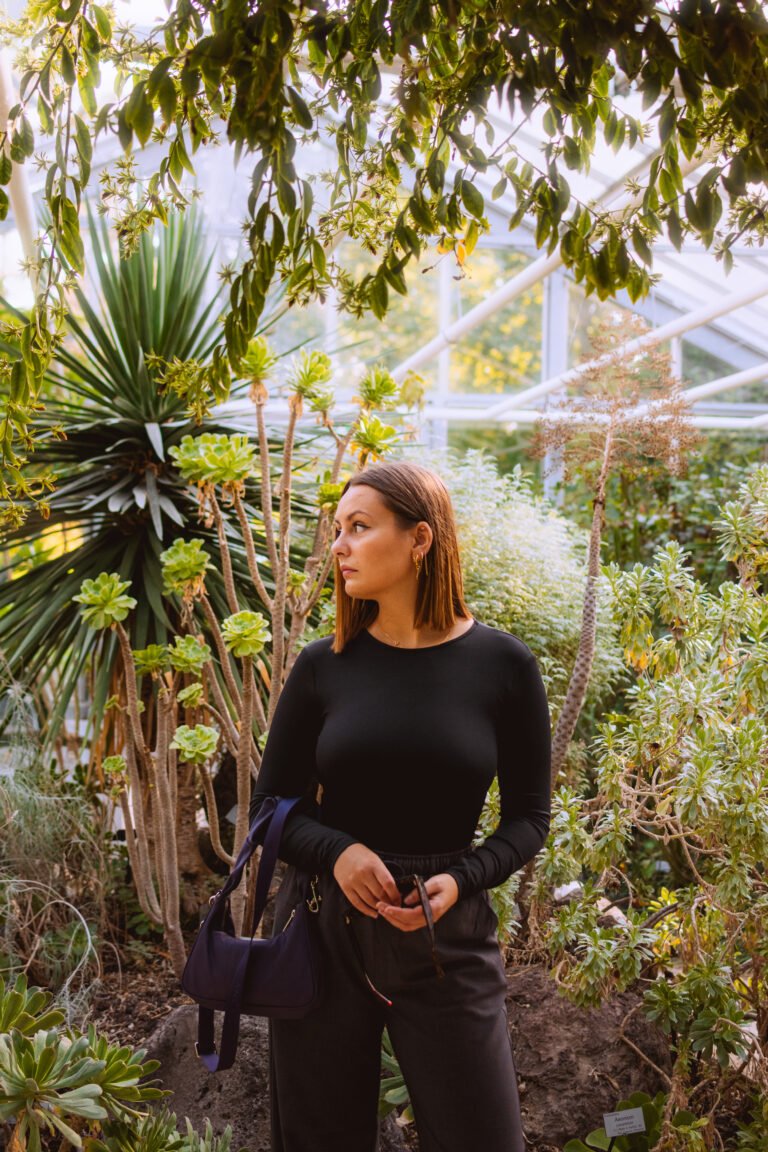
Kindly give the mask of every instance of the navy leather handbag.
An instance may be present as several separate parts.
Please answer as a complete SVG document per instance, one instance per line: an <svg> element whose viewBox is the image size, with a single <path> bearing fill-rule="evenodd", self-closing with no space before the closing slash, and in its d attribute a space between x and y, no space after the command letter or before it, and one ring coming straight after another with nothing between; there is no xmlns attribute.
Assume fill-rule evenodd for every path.
<svg viewBox="0 0 768 1152"><path fill-rule="evenodd" d="M285 819L298 800L269 797L262 804L227 881L211 901L211 907L198 932L181 978L183 990L199 1004L197 1053L210 1072L231 1068L236 1055L241 1014L295 1019L306 1014L318 998L319 986L317 959L311 930L309 904L305 898L297 905L283 931L269 939L254 938L267 902ZM236 936L229 906L229 896L239 886L248 860L261 843L263 847L256 884L253 917L248 936ZM214 1012L225 1012L218 1054L214 1040Z"/></svg>

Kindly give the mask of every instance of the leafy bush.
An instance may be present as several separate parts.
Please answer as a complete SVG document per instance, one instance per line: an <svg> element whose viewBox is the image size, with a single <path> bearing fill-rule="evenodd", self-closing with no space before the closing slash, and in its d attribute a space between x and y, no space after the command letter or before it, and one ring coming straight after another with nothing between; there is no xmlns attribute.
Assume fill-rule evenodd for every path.
<svg viewBox="0 0 768 1152"><path fill-rule="evenodd" d="M456 513L467 598L472 609L483 622L520 635L540 660L554 714L562 699L578 647L584 589L587 535L534 493L532 480L517 467L510 475L500 475L494 459L479 451L470 451L460 459L448 453L419 454L420 461L436 469L449 487ZM598 642L590 689L592 707L609 693L623 668L607 594L599 611Z"/></svg>
<svg viewBox="0 0 768 1152"><path fill-rule="evenodd" d="M658 551L653 566L608 570L625 659L634 677L622 714L607 715L594 742L594 795L562 787L555 795L551 837L536 862L537 893L548 914L543 935L557 964L560 982L577 1002L588 1005L641 979L646 1013L668 1034L676 1061L669 1087L681 1105L694 1084L717 1083L733 1064L759 1082L768 1075L768 987L764 978L768 950L768 778L766 774L768 683L768 606L759 586L768 566L765 543L768 520L768 467L759 467L722 511L718 527L722 551L741 578L711 591L693 577L686 554L673 542ZM656 860L663 862L666 890L660 902L646 873L635 869L635 846L640 838L655 845ZM583 891L564 907L548 905L552 886L581 879ZM604 913L618 902L624 910L609 917Z"/></svg>
<svg viewBox="0 0 768 1152"><path fill-rule="evenodd" d="M57 989L64 1003L85 994L98 960L98 937L106 920L107 887L110 873L109 851L101 810L75 783L66 781L54 766L45 768L39 746L31 705L21 685L11 679L7 669L0 676L0 702L3 718L3 743L0 751L6 772L0 775L0 973L10 974L28 970L35 980Z"/></svg>
<svg viewBox="0 0 768 1152"><path fill-rule="evenodd" d="M63 1014L51 1005L51 994L37 988L28 988L25 976L19 976L12 988L0 978L0 1136L4 1125L10 1133L7 1145L17 1152L40 1152L44 1149L82 1148L89 1152L231 1152L231 1129L216 1139L208 1122L201 1137L186 1120L186 1133L178 1133L175 1116L166 1112L154 1113L147 1107L166 1095L149 1077L159 1068L158 1061L145 1061L145 1051L113 1044L90 1028L84 1033L62 1027Z"/></svg>

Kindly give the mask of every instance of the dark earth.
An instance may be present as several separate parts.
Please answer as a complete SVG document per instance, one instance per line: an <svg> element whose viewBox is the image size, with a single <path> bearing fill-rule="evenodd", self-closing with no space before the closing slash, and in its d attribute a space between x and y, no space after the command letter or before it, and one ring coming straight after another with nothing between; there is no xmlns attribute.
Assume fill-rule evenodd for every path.
<svg viewBox="0 0 768 1152"><path fill-rule="evenodd" d="M659 1075L619 1035L622 1022L639 1001L631 991L613 997L598 1009L586 1010L573 1006L559 993L551 976L540 966L508 967L510 1033L515 1054L526 1138L530 1152L559 1152L570 1138L583 1137L602 1124L602 1113L614 1110L618 1102L638 1090L654 1094L663 1087ZM220 1075L210 1075L195 1057L196 1008L182 992L167 963L159 958L138 968L104 976L92 1002L90 1020L114 1041L148 1049L148 1055L161 1061L162 1085L173 1092L167 1103L180 1120L187 1115L200 1130L208 1117L217 1135L229 1124L233 1127L233 1151L269 1152L266 1021L253 1018L242 1020L240 1047L236 1067ZM647 1059L668 1072L669 1054L667 1039L636 1011L626 1025L626 1035ZM383 1124L380 1152L417 1151L418 1141L411 1125L400 1129L391 1117Z"/></svg>

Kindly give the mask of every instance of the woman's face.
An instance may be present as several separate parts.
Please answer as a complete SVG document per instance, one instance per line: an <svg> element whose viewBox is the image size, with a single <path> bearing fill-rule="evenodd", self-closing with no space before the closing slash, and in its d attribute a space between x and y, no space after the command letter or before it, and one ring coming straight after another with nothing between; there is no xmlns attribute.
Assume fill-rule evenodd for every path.
<svg viewBox="0 0 768 1152"><path fill-rule="evenodd" d="M340 568L346 593L351 597L374 600L398 587L409 588L416 584L416 572L413 560L414 552L424 553L424 544L418 542L426 525L403 529L377 490L365 485L356 485L348 490L340 500L334 522L335 539L332 548Z"/></svg>

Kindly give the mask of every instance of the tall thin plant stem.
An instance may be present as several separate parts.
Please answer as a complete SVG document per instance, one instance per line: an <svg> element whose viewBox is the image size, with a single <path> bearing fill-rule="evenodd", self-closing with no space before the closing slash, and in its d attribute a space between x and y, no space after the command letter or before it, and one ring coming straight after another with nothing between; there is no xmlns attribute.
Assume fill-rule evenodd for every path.
<svg viewBox="0 0 768 1152"><path fill-rule="evenodd" d="M553 787L565 763L568 748L576 727L587 693L595 653L600 570L600 556L606 489L610 468L614 441L613 430L610 426L606 434L600 471L595 490L592 521L589 539L587 572L582 611L582 622L578 649L564 702L557 721L552 743L551 776Z"/></svg>
<svg viewBox="0 0 768 1152"><path fill-rule="evenodd" d="M250 526L241 493L236 490L233 495L235 509L241 529L249 571L253 584L267 611L273 613L273 602L267 591L259 571L252 530Z"/></svg>
<svg viewBox="0 0 768 1152"><path fill-rule="evenodd" d="M285 617L291 519L290 509L292 462L296 425L300 409L300 398L291 397L288 424L285 436L280 488L279 519L279 549L272 617L273 621L272 674L267 721L271 723L282 686L282 675L285 659Z"/></svg>

